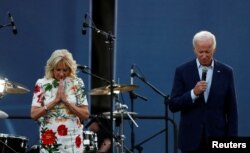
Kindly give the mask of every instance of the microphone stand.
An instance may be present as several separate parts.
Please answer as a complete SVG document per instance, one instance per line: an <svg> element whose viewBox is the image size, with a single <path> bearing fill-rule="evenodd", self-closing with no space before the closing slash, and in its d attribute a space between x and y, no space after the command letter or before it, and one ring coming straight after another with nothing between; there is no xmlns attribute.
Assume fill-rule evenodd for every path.
<svg viewBox="0 0 250 153"><path fill-rule="evenodd" d="M132 91L130 92L129 93L131 101L131 112L134 112L134 99L138 98L138 97L144 100L145 101L147 101L147 98L138 94L137 94ZM131 127L131 149L132 147L131 151L133 152L134 148L135 137L134 128L134 124L132 124Z"/></svg>
<svg viewBox="0 0 250 153"><path fill-rule="evenodd" d="M166 95L159 90L144 78L137 74L138 73L133 73L134 76L138 78L143 82L149 86L151 88L157 93L163 97L164 98L165 110L165 131L166 129L165 136L165 145L166 153L168 153L168 117L169 119L168 112L168 105L170 98L170 96L168 95Z"/></svg>
<svg viewBox="0 0 250 153"><path fill-rule="evenodd" d="M110 84L110 98L111 96L110 101L111 99L110 106L110 119L111 131L113 131L113 103L114 91L113 74L113 57L114 59L113 51L113 47L115 36L110 33L104 31L99 29L93 24L89 25L91 24L86 23L86 24L82 25L87 28L91 28L93 30L98 34L100 34L104 36L105 38L105 43L109 44L108 45L108 47L110 58L110 82L109 80ZM113 146L113 141L111 141L111 146ZM113 152L113 147L111 147L111 152ZM92 21L91 23L93 23Z"/></svg>
<svg viewBox="0 0 250 153"><path fill-rule="evenodd" d="M109 82L108 80L97 75L91 72L85 70L91 70L88 68L79 68L83 74L84 73L85 73L95 78L100 79L100 80L105 82L109 84L110 84L110 80Z"/></svg>
<svg viewBox="0 0 250 153"><path fill-rule="evenodd" d="M0 24L0 29L5 27L12 26L11 23L7 23L9 24L3 24L5 25Z"/></svg>
<svg viewBox="0 0 250 153"><path fill-rule="evenodd" d="M141 145L147 142L157 136L165 131L167 129L164 129L156 133L148 138L137 144L133 147L130 149L133 153L134 148L135 149L137 149L139 153L142 153L143 147Z"/></svg>
<svg viewBox="0 0 250 153"><path fill-rule="evenodd" d="M166 129L164 129L160 131L151 136L139 143L132 147L130 150L133 152L134 149L137 149L139 153L141 153L143 149L143 147L141 145L147 142L157 136L165 131L166 132L167 132ZM168 121L169 121L173 124L174 132L174 153L177 153L178 151L178 146L177 137L178 131L177 126L173 119L170 119L169 117Z"/></svg>
<svg viewBox="0 0 250 153"><path fill-rule="evenodd" d="M0 29L5 27L12 26L12 24L10 23L6 24L2 24L4 25L0 24Z"/></svg>
<svg viewBox="0 0 250 153"><path fill-rule="evenodd" d="M0 29L4 27L11 26L11 24L3 24L5 25L0 25Z"/></svg>

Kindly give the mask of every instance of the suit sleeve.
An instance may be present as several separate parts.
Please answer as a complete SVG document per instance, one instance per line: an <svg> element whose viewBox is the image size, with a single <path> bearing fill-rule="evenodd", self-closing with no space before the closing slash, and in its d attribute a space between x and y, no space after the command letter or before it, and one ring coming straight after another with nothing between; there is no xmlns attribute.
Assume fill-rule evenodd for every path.
<svg viewBox="0 0 250 153"><path fill-rule="evenodd" d="M191 89L186 89L186 85L187 86L184 79L184 74L183 74L181 69L179 68L177 68L175 72L174 80L173 85L172 91L171 93L171 97L169 105L169 107L172 112L176 112L184 110L189 107L192 106L193 102L191 96Z"/></svg>

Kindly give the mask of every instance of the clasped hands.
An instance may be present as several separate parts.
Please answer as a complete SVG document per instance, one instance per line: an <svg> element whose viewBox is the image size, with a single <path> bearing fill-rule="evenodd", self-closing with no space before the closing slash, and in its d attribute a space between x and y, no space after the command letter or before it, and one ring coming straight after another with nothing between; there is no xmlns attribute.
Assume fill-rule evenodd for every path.
<svg viewBox="0 0 250 153"><path fill-rule="evenodd" d="M67 99L67 97L64 90L64 82L65 81L61 80L60 79L58 87L58 91L57 91L55 99L56 103L58 103L62 102L66 104L67 106L69 103Z"/></svg>

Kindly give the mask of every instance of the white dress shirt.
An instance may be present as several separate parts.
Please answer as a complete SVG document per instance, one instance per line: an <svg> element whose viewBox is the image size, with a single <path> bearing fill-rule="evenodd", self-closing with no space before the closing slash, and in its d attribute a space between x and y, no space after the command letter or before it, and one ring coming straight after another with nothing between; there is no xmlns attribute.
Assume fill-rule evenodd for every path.
<svg viewBox="0 0 250 153"><path fill-rule="evenodd" d="M214 60L212 60L212 62L210 66L205 66L207 70L206 80L207 84L207 88L204 92L205 103L206 101L207 103L207 100L209 93L211 85L213 72L214 66ZM196 59L197 67L197 68L199 72L200 81L202 78L202 70L204 66L202 66L198 60L199 59ZM200 96L196 96L194 93L193 88L191 91L191 97L193 100L194 103L195 99L196 99Z"/></svg>

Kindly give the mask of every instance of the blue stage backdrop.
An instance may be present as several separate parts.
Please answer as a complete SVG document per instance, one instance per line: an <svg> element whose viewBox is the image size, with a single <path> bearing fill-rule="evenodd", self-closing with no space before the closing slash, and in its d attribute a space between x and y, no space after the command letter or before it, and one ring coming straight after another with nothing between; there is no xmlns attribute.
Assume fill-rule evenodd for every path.
<svg viewBox="0 0 250 153"><path fill-rule="evenodd" d="M209 30L217 36L217 44L216 58L230 65L234 68L239 110L239 136L250 136L248 115L250 115L248 102L250 94L249 68L250 44L248 40L250 33L250 1L244 0L239 1L197 0L188 1L182 0L121 0L116 2L115 65L115 82L123 84L130 84L130 68L132 64L136 65L136 72L143 76L145 80L166 95L170 95L175 68L184 62L193 58L192 38L195 33L201 30ZM34 84L37 79L43 76L45 63L53 50L60 48L66 48L70 50L80 64L88 64L90 59L89 44L89 32L86 36L81 35L81 26L85 13L90 11L90 1L75 0L77 1L57 0L52 1L46 0L33 2L32 0L19 1L15 0L1 0L0 5L0 25L9 22L7 12L10 11L14 18L18 31L18 35L13 35L10 28L0 28L0 73L1 77L23 84L32 91L26 94L7 94L0 101L0 110L5 111L11 117L29 116ZM155 91L147 84L134 77L134 83L140 87L133 91L148 98L147 102L139 98L134 101L133 109L138 115L157 116L164 116L165 108L163 96ZM36 122L29 119L0 119L0 133L19 135L28 137L30 146L38 143L38 128ZM134 119L139 126L135 128L135 144L141 143L165 128L165 120ZM141 145L144 153L156 152L165 153L165 133L161 133ZM126 120L124 127L125 133L125 145L129 148L131 147L130 128L133 124ZM169 143L169 152L173 152L173 126L169 123L168 137ZM130 111L132 107L128 93L122 93L119 97L123 103L128 105ZM179 113L173 114L169 112L169 117L173 119L178 123L179 119ZM89 87L89 76L79 74Z"/></svg>

